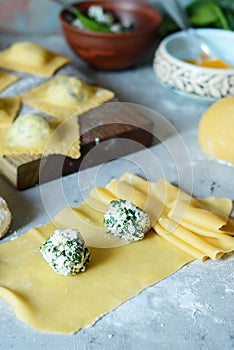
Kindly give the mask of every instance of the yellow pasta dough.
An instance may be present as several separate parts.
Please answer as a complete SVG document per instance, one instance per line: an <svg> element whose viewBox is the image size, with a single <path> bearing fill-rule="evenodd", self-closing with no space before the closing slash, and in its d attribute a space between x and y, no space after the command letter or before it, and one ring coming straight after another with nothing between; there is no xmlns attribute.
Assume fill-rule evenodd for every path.
<svg viewBox="0 0 234 350"><path fill-rule="evenodd" d="M21 102L20 98L16 97L17 98L6 97L2 97L4 98L0 98L0 128L2 128L9 127L13 122L17 115L19 111L21 106Z"/></svg>
<svg viewBox="0 0 234 350"><path fill-rule="evenodd" d="M161 200L164 199L164 207L161 211L158 219L153 225L153 229L166 240L195 258L203 261L209 257L213 259L219 258L225 253L234 250L234 240L228 231L221 230L223 226L227 222L232 208L232 200L224 198L210 198L204 200L204 207L202 199L197 200L170 183L163 179L155 183L148 184L146 181L131 173L125 173L121 179L123 181L127 181L131 184L133 188L141 189L143 195L146 199L149 193ZM141 202L134 196L134 204L141 207ZM112 189L115 195L119 194L116 190L110 183L107 188ZM128 195L122 191L122 195L124 199L128 199ZM196 215L199 212L198 220ZM199 206L200 212L197 210Z"/></svg>
<svg viewBox="0 0 234 350"><path fill-rule="evenodd" d="M14 74L5 72L4 71L0 71L0 92L7 88L8 86L12 85L12 84L20 79L20 77Z"/></svg>
<svg viewBox="0 0 234 350"><path fill-rule="evenodd" d="M75 113L80 114L105 102L112 100L114 96L113 92L105 89L88 84L75 77L62 75L31 90L22 95L22 98L25 103L46 113L52 116L63 119Z"/></svg>
<svg viewBox="0 0 234 350"><path fill-rule="evenodd" d="M50 77L60 68L72 60L72 59L62 55L53 52L46 49L40 45L32 42L20 42L13 44L8 48L4 50L0 53L0 67L24 72L42 76L45 77Z"/></svg>
<svg viewBox="0 0 234 350"><path fill-rule="evenodd" d="M175 234L168 234L167 227L169 219L163 216L169 209L159 207L161 211L160 218L153 227L158 234L150 230L144 239L137 242L123 245L119 238L110 239L104 232L103 215L110 200L118 198L119 194L124 195L136 205L140 204L142 208L148 207L152 213L160 201L156 193L148 190L155 184L146 181L131 173L125 173L120 180L114 179L104 188L97 188L92 191L86 201L76 208L67 208L58 214L51 223L31 230L18 238L0 246L0 296L7 300L21 320L38 329L47 332L72 333L94 322L104 314L112 310L147 287L168 276L195 258L204 260L205 253L213 258L219 258L223 253L220 249L218 239L199 236L178 225ZM42 257L38 249L48 236L52 234L57 227L65 228L69 225L80 230L86 241L90 245L91 261L86 271L75 276L64 276L56 274L45 261ZM162 183L167 184L170 193L163 196L168 199L167 205L174 201L179 189L163 180L159 184L160 189ZM205 202L206 209L213 206L221 212L221 206L218 199L209 200ZM228 250L234 250L234 238L222 232L221 236L230 239ZM222 213L222 217L229 216L228 203ZM225 199L221 199L221 203L225 203Z"/></svg>
<svg viewBox="0 0 234 350"><path fill-rule="evenodd" d="M6 155L29 154L45 155L54 154L58 154L65 155L72 158L79 158L80 154L79 126L78 124L77 117L73 117L68 119L62 123L60 123L56 120L50 120L38 114L24 114L15 119L13 124L4 128L0 128L0 155L2 156Z"/></svg>
<svg viewBox="0 0 234 350"><path fill-rule="evenodd" d="M192 257L178 250L151 231L143 241L127 245L123 247L109 249L89 248L91 255L91 260L86 271L75 276L66 277L56 274L43 259L38 248L47 237L56 228L51 224L37 229L33 229L21 237L0 247L0 261L2 267L0 271L0 294L13 308L16 314L21 320L42 331L64 333L72 333L94 322L104 314L112 310L128 299L134 296L145 288L155 283L176 271L185 264L193 260ZM144 254L144 264L138 258ZM8 258L14 256L14 259Z"/></svg>
<svg viewBox="0 0 234 350"><path fill-rule="evenodd" d="M203 115L200 121L198 131L198 137L199 143L202 149L207 155L215 158L229 163L234 165L234 132L233 134L234 126L234 96L228 96L218 101L211 106Z"/></svg>

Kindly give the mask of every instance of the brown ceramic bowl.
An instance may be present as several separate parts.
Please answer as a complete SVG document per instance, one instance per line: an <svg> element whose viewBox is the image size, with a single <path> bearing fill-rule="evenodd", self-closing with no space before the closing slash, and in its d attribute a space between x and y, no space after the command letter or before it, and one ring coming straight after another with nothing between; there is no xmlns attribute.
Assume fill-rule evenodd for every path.
<svg viewBox="0 0 234 350"><path fill-rule="evenodd" d="M66 19L67 10L63 10L60 14L60 19L64 35L69 45L76 54L91 65L97 69L106 70L122 70L133 66L140 62L144 56L156 42L158 25L161 23L161 13L153 7L145 3L141 3L134 1L120 1L112 0L108 1L96 0L80 2L73 4L81 11L86 13L89 6L94 5L99 5L103 7L105 11L111 11L122 24L131 22L134 26L134 30L129 32L121 33L108 33L94 32L77 28L71 24Z"/></svg>

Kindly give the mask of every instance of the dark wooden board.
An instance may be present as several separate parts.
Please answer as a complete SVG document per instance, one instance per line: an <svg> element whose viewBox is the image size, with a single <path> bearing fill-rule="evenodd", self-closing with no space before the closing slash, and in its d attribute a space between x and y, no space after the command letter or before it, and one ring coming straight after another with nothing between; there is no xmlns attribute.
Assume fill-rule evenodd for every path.
<svg viewBox="0 0 234 350"><path fill-rule="evenodd" d="M81 143L81 156L78 160L59 155L52 155L44 157L26 155L8 156L0 157L0 174L15 187L21 190L29 188L39 183L47 182L57 178L116 158L140 150L145 147L149 147L152 143L152 123L147 118L136 111L135 109L120 103L110 103L96 108L86 113L79 117L80 131L81 135L80 139Z"/></svg>

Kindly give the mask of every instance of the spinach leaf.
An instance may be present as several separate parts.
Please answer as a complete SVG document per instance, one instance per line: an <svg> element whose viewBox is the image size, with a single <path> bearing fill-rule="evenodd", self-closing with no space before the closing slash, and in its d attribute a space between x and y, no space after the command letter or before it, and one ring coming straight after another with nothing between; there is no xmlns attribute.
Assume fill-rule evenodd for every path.
<svg viewBox="0 0 234 350"><path fill-rule="evenodd" d="M107 26L93 19L82 13L78 10L74 11L74 12L76 16L80 21L84 27L86 29L91 31L102 32L106 32L110 33L112 31Z"/></svg>
<svg viewBox="0 0 234 350"><path fill-rule="evenodd" d="M221 8L215 4L210 2L206 2L208 3L205 3L196 10L192 16L191 14L191 22L193 25L202 27L212 25L225 29L230 29L230 28L223 12Z"/></svg>
<svg viewBox="0 0 234 350"><path fill-rule="evenodd" d="M186 11L193 27L201 27L220 28L228 30L234 30L234 0L192 0L186 8ZM159 29L160 34L162 37L179 30L178 26L176 24L171 18L165 15Z"/></svg>
<svg viewBox="0 0 234 350"><path fill-rule="evenodd" d="M234 10L232 13L228 11L225 12L227 20L232 31L233 29L234 31Z"/></svg>

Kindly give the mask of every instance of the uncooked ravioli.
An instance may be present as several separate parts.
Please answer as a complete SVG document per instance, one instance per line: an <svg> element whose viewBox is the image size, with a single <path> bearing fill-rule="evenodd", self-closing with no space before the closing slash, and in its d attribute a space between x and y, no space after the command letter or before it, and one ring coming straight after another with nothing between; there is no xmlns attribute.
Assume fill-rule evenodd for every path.
<svg viewBox="0 0 234 350"><path fill-rule="evenodd" d="M45 91L44 98L49 104L53 103L57 105L66 106L78 106L85 103L91 97L94 92L92 86L85 83L79 79L72 77L65 76L63 79L57 79L52 82Z"/></svg>
<svg viewBox="0 0 234 350"><path fill-rule="evenodd" d="M114 98L114 94L112 91L86 83L76 77L70 76L62 75L42 84L23 94L22 98L25 103L49 115L62 119L64 119L74 114L79 115Z"/></svg>
<svg viewBox="0 0 234 350"><path fill-rule="evenodd" d="M234 96L229 96L220 100L212 105L203 115L200 121L198 131L198 137L199 143L202 149L207 155L217 159L234 165Z"/></svg>
<svg viewBox="0 0 234 350"><path fill-rule="evenodd" d="M48 139L51 135L53 131L52 127L50 125L48 120L40 115L36 114L25 114L18 117L11 127L7 131L7 139L11 145L26 146L30 146L34 147L35 145L39 147L43 146Z"/></svg>
<svg viewBox="0 0 234 350"><path fill-rule="evenodd" d="M54 119L50 119L38 114L25 114L17 117L11 125L6 125L0 128L0 155L2 156L6 155L29 154L41 155L58 154L64 155L76 159L80 157L80 144L79 127L77 117L70 118L63 122Z"/></svg>
<svg viewBox="0 0 234 350"><path fill-rule="evenodd" d="M14 83L20 79L20 77L14 74L3 71L0 71L0 92L7 88L9 86Z"/></svg>
<svg viewBox="0 0 234 350"><path fill-rule="evenodd" d="M4 50L0 54L0 67L8 69L16 70L43 76L48 77L52 76L58 69L67 63L72 59L65 56L48 50L42 46L38 44L31 42L19 42L13 44Z"/></svg>

